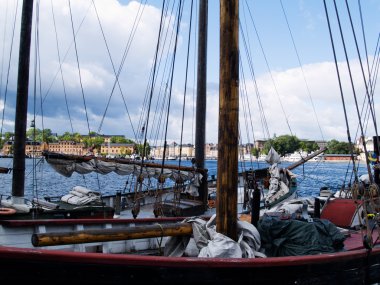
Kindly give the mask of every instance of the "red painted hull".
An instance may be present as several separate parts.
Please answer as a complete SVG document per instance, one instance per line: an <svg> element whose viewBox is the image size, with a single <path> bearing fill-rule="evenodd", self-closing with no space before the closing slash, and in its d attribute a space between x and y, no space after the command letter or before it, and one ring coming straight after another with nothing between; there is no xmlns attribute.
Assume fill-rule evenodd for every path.
<svg viewBox="0 0 380 285"><path fill-rule="evenodd" d="M55 284L74 284L79 281L83 284L141 284L158 283L167 284L174 283L181 284L185 283L210 284L230 284L237 281L252 284L370 284L380 281L380 249L375 249L370 253L364 249L350 252L297 257L283 257L259 259L178 258L126 255L62 252L58 251L12 248L0 248L0 270L3 281L27 281L31 278L40 282L51 282ZM7 275L14 267L24 274L16 275Z"/></svg>
<svg viewBox="0 0 380 285"><path fill-rule="evenodd" d="M246 282L250 284L369 284L380 282L380 248L375 248L370 251L363 249L360 233L353 233L345 242L345 252L315 255L247 259L238 258L198 258L180 257L146 256L131 254L118 254L73 252L57 250L28 248L6 247L0 247L0 271L3 282L12 282L36 280L43 283L64 284L96 284L147 284L151 283L172 284L228 284L239 282ZM21 228L29 226L34 223L40 225L45 223L56 226L60 224L76 224L79 220L49 220L45 221L1 221L5 227ZM81 224L108 223L117 223L133 222L137 224L144 223L177 221L182 218L166 218L164 219L117 220L110 219L100 220L82 220ZM23 274L8 274L14 271L14 267Z"/></svg>

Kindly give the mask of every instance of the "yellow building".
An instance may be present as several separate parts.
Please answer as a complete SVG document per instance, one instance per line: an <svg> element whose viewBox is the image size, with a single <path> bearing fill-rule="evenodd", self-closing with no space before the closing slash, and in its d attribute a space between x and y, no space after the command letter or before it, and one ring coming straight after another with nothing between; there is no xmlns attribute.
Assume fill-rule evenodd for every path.
<svg viewBox="0 0 380 285"><path fill-rule="evenodd" d="M104 154L112 156L123 156L132 154L134 150L134 144L122 143L105 143L101 145L101 154Z"/></svg>
<svg viewBox="0 0 380 285"><path fill-rule="evenodd" d="M25 155L31 157L38 157L42 155L43 148L43 144L42 144L39 142L37 142L27 141L25 147ZM14 142L12 141L7 141L4 145L2 151L4 155L12 155L13 153L13 146Z"/></svg>
<svg viewBox="0 0 380 285"><path fill-rule="evenodd" d="M72 141L62 141L58 142L52 143L47 144L47 150L51 152L76 155L83 155L87 153L87 149L85 147L84 143L80 142L80 143Z"/></svg>

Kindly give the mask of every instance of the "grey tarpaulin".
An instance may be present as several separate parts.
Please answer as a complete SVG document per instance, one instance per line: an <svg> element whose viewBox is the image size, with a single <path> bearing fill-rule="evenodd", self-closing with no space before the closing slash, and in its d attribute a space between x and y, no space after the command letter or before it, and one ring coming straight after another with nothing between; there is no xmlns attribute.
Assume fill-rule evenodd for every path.
<svg viewBox="0 0 380 285"><path fill-rule="evenodd" d="M310 255L324 253L330 253L343 250L345 237L338 229L335 225L327 220L321 219L313 219L312 224L303 220L293 220L295 219L281 220L281 218L264 215L262 219L259 221L258 228L261 238L262 246L265 250L265 254L268 256L287 256Z"/></svg>

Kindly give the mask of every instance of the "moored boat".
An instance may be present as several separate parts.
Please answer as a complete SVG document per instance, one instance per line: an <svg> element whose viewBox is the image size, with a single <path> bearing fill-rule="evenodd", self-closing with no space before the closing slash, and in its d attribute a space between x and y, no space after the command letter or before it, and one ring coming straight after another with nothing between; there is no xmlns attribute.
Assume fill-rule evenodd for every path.
<svg viewBox="0 0 380 285"><path fill-rule="evenodd" d="M3 282L29 281L34 278L40 282L95 284L145 283L230 284L234 282L261 284L368 284L380 282L380 250L376 236L377 232L373 232L374 242L364 245L361 230L353 229L340 230L328 220L269 215L257 221L256 227L250 223L238 220L237 205L238 125L239 55L238 50L239 0L220 0L221 69L220 74L220 115L219 144L221 156L218 161L216 216L208 217L137 219L126 220L120 219L78 220L0 221L0 270ZM24 0L24 9L32 8L33 1ZM16 269L23 274L8 274ZM200 1L200 5L207 5L207 1ZM256 181L254 176L252 181L254 190Z"/></svg>

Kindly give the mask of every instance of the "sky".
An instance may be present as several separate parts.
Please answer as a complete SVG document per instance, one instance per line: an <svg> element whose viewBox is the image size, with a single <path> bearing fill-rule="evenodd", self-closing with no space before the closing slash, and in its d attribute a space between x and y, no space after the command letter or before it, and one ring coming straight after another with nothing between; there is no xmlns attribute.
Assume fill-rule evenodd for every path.
<svg viewBox="0 0 380 285"><path fill-rule="evenodd" d="M135 1L119 0L35 0L30 66L28 128L34 119L38 129L48 128L60 135L66 132L88 133L92 131L108 135L122 135L135 140L146 136L148 140L184 143L194 143L195 139L196 73L197 17L198 1L185 0L177 38L175 37L178 5L180 1L165 1L166 12L161 14L163 2L154 0ZM340 88L323 0L240 0L240 111L239 120L242 143L288 134L294 135L301 139L347 141L347 129L353 141L359 133L358 112L363 119L362 128L366 137L375 135L372 118L367 124L361 111L363 101L367 96L363 75L368 83L368 70L377 58L376 48L380 30L380 2L376 0L348 1L356 42L353 35L345 1L336 1L345 44L344 50L333 0L326 1L341 84ZM0 0L0 83L1 133L13 132L17 84L17 67L22 1ZM208 10L206 142L217 143L218 134L219 66L219 2L210 0ZM162 15L165 24L161 31L162 52L155 62L155 56ZM156 75L154 85L150 80L153 69ZM378 98L379 92L374 83L374 98ZM164 93L171 104L161 102ZM374 114L379 109L375 100ZM359 12L359 3L362 14L362 21ZM342 104L346 105L346 117ZM148 107L149 97L152 104Z"/></svg>

